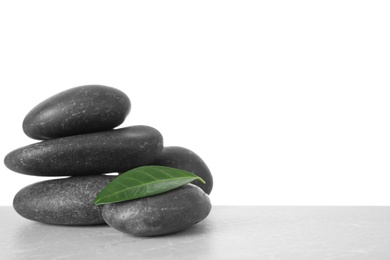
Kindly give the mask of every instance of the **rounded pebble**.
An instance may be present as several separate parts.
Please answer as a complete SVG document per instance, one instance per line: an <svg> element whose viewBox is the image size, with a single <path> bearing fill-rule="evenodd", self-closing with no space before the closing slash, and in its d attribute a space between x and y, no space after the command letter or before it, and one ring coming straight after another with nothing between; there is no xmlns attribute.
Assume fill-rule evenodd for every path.
<svg viewBox="0 0 390 260"><path fill-rule="evenodd" d="M181 169L187 171L191 172L197 175L203 179L207 183L205 184L197 180L192 183L198 186L208 194L210 194L212 190L213 186L213 178L211 173L209 169L205 163L197 154L190 150L186 148L175 146L170 146L168 147L164 147L162 152L158 156L150 165L157 165L164 166Z"/></svg>
<svg viewBox="0 0 390 260"><path fill-rule="evenodd" d="M115 172L123 172L142 165L146 165L155 159L162 150L163 146L163 138L159 131L149 126L132 126L125 128L95 133L65 137L44 141L26 146L15 150L6 155L4 162L9 169L19 173L38 176L69 176L92 175Z"/></svg>
<svg viewBox="0 0 390 260"><path fill-rule="evenodd" d="M49 224L68 225L85 225L106 224L102 217L102 206L94 204L95 197L105 186L115 178L115 176L99 175L101 176L91 176L73 177L62 179L58 179L39 182L28 186L19 191L16 195L13 202L13 206L17 213L23 217L31 220Z"/></svg>
<svg viewBox="0 0 390 260"><path fill-rule="evenodd" d="M102 215L107 224L120 231L136 236L152 236L165 235L184 230L201 221L207 217L211 210L211 204L208 195L198 187L190 183L179 188L157 195L130 201L108 204L104 205Z"/></svg>
<svg viewBox="0 0 390 260"><path fill-rule="evenodd" d="M72 88L59 93L45 100L32 109L26 116L23 122L23 129L26 135L34 139L44 140L74 135L90 133L109 130L123 123L130 110L131 104L129 99L126 94L119 90L111 87L96 85L89 85Z"/></svg>

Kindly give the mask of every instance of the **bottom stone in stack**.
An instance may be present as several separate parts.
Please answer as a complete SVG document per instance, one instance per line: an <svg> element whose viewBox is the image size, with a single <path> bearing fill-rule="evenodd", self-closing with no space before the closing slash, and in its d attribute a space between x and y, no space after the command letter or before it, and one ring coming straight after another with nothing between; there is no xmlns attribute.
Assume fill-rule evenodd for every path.
<svg viewBox="0 0 390 260"><path fill-rule="evenodd" d="M19 191L15 196L13 203L14 209L22 216L31 220L49 224L66 225L88 225L105 224L102 214L102 205L95 205L94 201L98 193L117 176L99 175L95 176L84 176L50 180L39 182L28 186Z"/></svg>

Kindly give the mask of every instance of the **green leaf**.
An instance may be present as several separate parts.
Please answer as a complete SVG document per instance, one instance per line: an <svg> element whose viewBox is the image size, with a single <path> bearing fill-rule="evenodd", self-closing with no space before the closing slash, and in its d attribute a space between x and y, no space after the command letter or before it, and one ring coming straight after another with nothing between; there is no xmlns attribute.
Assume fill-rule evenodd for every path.
<svg viewBox="0 0 390 260"><path fill-rule="evenodd" d="M94 203L99 204L113 203L141 198L158 194L169 191L189 183L195 180L199 180L203 183L206 183L202 178L190 172L174 168L162 166L143 166L128 171L118 176L105 187L97 196Z"/></svg>

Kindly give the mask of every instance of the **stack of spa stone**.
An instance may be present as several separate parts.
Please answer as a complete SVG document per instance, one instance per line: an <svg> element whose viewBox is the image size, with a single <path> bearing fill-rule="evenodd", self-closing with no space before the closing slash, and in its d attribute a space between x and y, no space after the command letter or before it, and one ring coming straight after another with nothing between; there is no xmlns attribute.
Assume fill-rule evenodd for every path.
<svg viewBox="0 0 390 260"><path fill-rule="evenodd" d="M12 151L4 158L5 165L13 171L24 174L38 176L72 176L68 178L55 179L39 182L25 187L16 194L13 204L15 210L22 216L28 219L45 223L64 225L91 225L108 223L115 228L116 214L127 212L137 203L137 207L143 203L148 207L161 207L173 201L178 197L184 198L177 203L191 203L196 205L199 200L202 207L192 209L194 217L188 216L188 210L183 216L181 224L177 212L171 212L171 216L159 216L165 218L165 224L156 229L159 223L155 223L147 230L136 231L140 224L135 221L145 222L147 218L156 218L156 216L141 215L138 220L124 218L121 224L133 230L121 230L136 235L159 235L178 231L202 220L208 215L211 205L207 195L211 192L213 184L211 173L201 158L188 149L180 147L163 147L163 137L155 128L142 125L113 129L123 123L130 110L131 104L126 94L117 89L105 86L89 85L70 89L53 96L39 104L28 113L23 122L23 130L27 136L42 141ZM206 184L197 181L167 193L133 201L98 206L93 203L96 196L115 176L106 173L120 173L143 165L159 165L177 168L193 172L205 180ZM156 208L156 215L160 214ZM104 213L102 208L107 208Z"/></svg>

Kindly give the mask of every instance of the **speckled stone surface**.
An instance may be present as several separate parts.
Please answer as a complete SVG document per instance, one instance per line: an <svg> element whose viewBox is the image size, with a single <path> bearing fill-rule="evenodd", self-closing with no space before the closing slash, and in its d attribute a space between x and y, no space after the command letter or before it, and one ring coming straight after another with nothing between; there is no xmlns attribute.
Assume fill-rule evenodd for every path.
<svg viewBox="0 0 390 260"><path fill-rule="evenodd" d="M13 202L14 209L22 216L31 220L49 224L70 225L85 225L106 224L101 216L102 210L102 206L98 206L93 203L96 196L105 186L115 178L114 176L99 175L101 176L85 176L51 180L36 183L28 186L19 191L16 195Z"/></svg>
<svg viewBox="0 0 390 260"><path fill-rule="evenodd" d="M4 163L11 170L20 173L39 176L69 176L90 175L115 172L123 172L139 166L148 164L156 158L163 148L163 138L159 131L149 126L132 126L120 129L88 134L72 136L49 140L44 141L23 147L10 152L5 158Z"/></svg>
<svg viewBox="0 0 390 260"><path fill-rule="evenodd" d="M162 148L164 149L155 160L150 165L158 165L176 168L188 171L193 173L201 177L207 183L204 184L197 180L192 183L198 186L202 189L208 194L210 194L212 190L213 186L213 178L211 173L209 169L203 160L195 153L187 148L175 146L170 146Z"/></svg>
<svg viewBox="0 0 390 260"><path fill-rule="evenodd" d="M207 217L211 209L211 205L210 200L207 194L197 186L191 184L187 184L177 189L164 193L153 196L130 201L108 204L104 205L102 215L107 224L116 229L125 233L137 236L153 236L169 234L184 230L201 221Z"/></svg>
<svg viewBox="0 0 390 260"><path fill-rule="evenodd" d="M57 94L45 100L32 109L27 115L23 122L23 129L26 135L32 138L40 140L44 140L61 137L95 132L109 130L119 125L124 121L130 110L131 105L128 97L121 91L117 89L105 86L95 85L89 85L72 88Z"/></svg>

